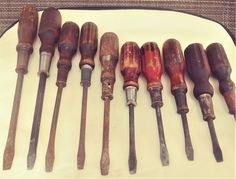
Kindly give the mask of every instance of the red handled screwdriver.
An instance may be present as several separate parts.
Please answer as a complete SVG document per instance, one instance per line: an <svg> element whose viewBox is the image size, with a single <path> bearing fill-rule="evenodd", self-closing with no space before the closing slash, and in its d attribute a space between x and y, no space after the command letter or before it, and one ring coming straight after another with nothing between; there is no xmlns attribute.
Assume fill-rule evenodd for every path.
<svg viewBox="0 0 236 179"><path fill-rule="evenodd" d="M162 69L160 53L159 49L156 43L154 42L147 42L141 47L142 61L142 71L147 81L147 90L149 91L151 99L151 106L156 109L156 114L158 127L160 146L160 156L163 167L169 165L169 156L165 140L163 125L161 113L160 109L163 105L161 92L163 88L161 81Z"/></svg>
<svg viewBox="0 0 236 179"><path fill-rule="evenodd" d="M220 92L224 97L226 103L230 114L234 115L235 120L236 118L236 97L235 86L234 82L230 79L230 75L232 70L229 62L224 49L222 45L219 43L215 43L211 44L207 47L206 52L208 57L208 61L212 72L214 76L218 79Z"/></svg>
<svg viewBox="0 0 236 179"><path fill-rule="evenodd" d="M64 23L61 30L58 44L58 48L60 55L59 60L57 64L58 71L56 84L58 88L56 98L54 109L51 126L50 134L47 151L45 159L47 160L45 161L46 167L46 171L48 172L52 171L53 168L55 152L54 153L55 147L55 140L56 130L59 112L62 93L63 89L66 85L68 74L71 68L72 64L72 59L75 54L77 50L79 34L79 28L76 23L71 22L67 22L65 23Z"/></svg>
<svg viewBox="0 0 236 179"><path fill-rule="evenodd" d="M212 97L214 92L212 86L209 82L210 72L210 68L208 62L207 56L204 49L202 45L197 43L195 43L190 45L186 48L184 52L185 56L187 69L189 76L194 83L194 87L193 92L195 97L199 102L204 120L208 122L208 126L209 128L212 141L213 151L215 158L217 162L222 162L223 160L222 152L219 144L214 126L213 120L215 119L215 116L213 108Z"/></svg>
<svg viewBox="0 0 236 179"><path fill-rule="evenodd" d="M138 79L141 72L141 65L140 50L138 45L134 42L127 42L121 47L120 68L124 79L124 83L123 87L126 93L126 96L127 104L129 107L129 161L128 159L129 166L129 170L131 174L132 174L136 173L137 161L136 157L135 140L134 118L134 106L136 106L137 91L139 87L138 83Z"/></svg>
<svg viewBox="0 0 236 179"><path fill-rule="evenodd" d="M177 40L173 39L169 39L164 43L163 48L163 55L164 65L167 73L170 79L171 87L171 91L175 98L177 108L177 112L181 115L184 133L185 139L185 150L188 160L193 160L194 158L194 154L190 135L189 130L186 114L189 110L187 104L186 95L187 91L187 87L185 81L184 75L185 71L185 62L183 54L180 43Z"/></svg>

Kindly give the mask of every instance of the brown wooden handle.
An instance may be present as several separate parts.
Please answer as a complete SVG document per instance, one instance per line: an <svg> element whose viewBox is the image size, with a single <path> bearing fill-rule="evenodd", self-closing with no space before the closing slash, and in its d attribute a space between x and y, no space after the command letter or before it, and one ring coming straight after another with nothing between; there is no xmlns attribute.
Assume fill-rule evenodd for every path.
<svg viewBox="0 0 236 179"><path fill-rule="evenodd" d="M98 30L96 24L95 24L92 22L87 22L82 26L81 30L80 41L79 47L81 54L80 68L84 65L88 65L92 67L90 68L94 68L95 64L94 63L94 57L96 53L97 49L98 37Z"/></svg>
<svg viewBox="0 0 236 179"><path fill-rule="evenodd" d="M76 52L77 51L79 34L79 28L77 24L73 22L67 22L63 24L60 34L58 49L60 54L60 56L59 60L57 64L58 70L57 81L57 85L61 84L65 85L67 80L68 74L69 70L70 71L72 64L71 62L72 58Z"/></svg>
<svg viewBox="0 0 236 179"><path fill-rule="evenodd" d="M39 29L39 34L38 34L41 41L41 43L40 52L44 51L49 53L54 54L55 46L59 38L60 31L61 25L61 15L59 11L56 9L51 7L44 10L42 15L41 18Z"/></svg>

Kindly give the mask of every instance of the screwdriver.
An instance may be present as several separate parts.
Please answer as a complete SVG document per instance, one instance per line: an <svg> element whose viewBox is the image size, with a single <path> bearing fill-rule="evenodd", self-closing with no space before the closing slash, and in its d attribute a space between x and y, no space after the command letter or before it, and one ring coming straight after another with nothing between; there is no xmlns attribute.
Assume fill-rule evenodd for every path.
<svg viewBox="0 0 236 179"><path fill-rule="evenodd" d="M129 107L129 157L128 162L129 166L129 170L131 174L135 174L136 173L137 163L136 154L135 143L135 139L134 118L134 106L136 106L137 91L139 87L138 80L139 76L141 72L141 59L139 46L134 42L127 42L122 46L121 50L120 65L121 73L123 76L124 80L123 89L125 90L126 94L126 102Z"/></svg>
<svg viewBox="0 0 236 179"><path fill-rule="evenodd" d="M46 154L46 171L48 172L52 171L54 162L55 154L54 149L55 151L55 139L57 123L58 119L58 115L60 107L61 98L63 89L66 85L68 74L70 70L72 65L71 61L77 50L79 34L79 28L76 23L71 22L67 22L65 23L64 23L61 30L59 39L58 48L60 55L59 62L58 60L57 66L58 70L56 86L57 84L58 88L58 89L55 103L53 116L51 125L50 136L48 144L48 146Z"/></svg>
<svg viewBox="0 0 236 179"><path fill-rule="evenodd" d="M192 44L190 44L185 50L184 52L185 56L187 69L190 79L194 82L194 86L193 93L195 97L199 102L204 120L208 122L208 125L210 132L212 143L213 151L215 158L217 162L222 162L223 160L222 152L219 144L214 126L213 120L215 119L215 116L213 108L212 97L214 92L213 89L212 85L209 83L210 69L208 62L207 56L203 47L202 44L196 43Z"/></svg>
<svg viewBox="0 0 236 179"><path fill-rule="evenodd" d="M18 74L13 105L11 116L11 119L9 129L8 136L4 152L3 161L3 170L6 170L11 168L14 156L15 150L15 141L16 131L18 116L20 105L21 95L23 83L24 76L28 71L28 64L30 55L33 51L33 43L36 36L38 23L38 13L36 7L32 5L27 5L22 8L22 10L19 18L18 31L18 43L16 49L18 54L16 72Z"/></svg>
<svg viewBox="0 0 236 179"><path fill-rule="evenodd" d="M177 112L181 115L184 133L185 141L185 150L188 160L193 160L194 158L194 154L190 135L189 130L186 114L189 110L187 104L186 95L187 91L187 87L185 81L184 75L185 71L185 63L183 54L180 43L177 40L173 39L169 39L164 43L163 48L163 56L164 64L165 68L170 80L171 86L171 91L175 98L177 110Z"/></svg>
<svg viewBox="0 0 236 179"><path fill-rule="evenodd" d="M80 37L79 48L81 54L81 58L79 66L80 66L81 72L81 81L80 83L82 87L83 85L82 106L81 113L80 134L79 145L78 149L77 158L77 167L78 169L82 169L84 168L85 156L85 139L86 121L87 103L88 87L92 84L90 83L91 79L91 73L95 66L94 59L97 50L98 36L98 32L96 24L92 22L87 22L85 23L84 23L81 29L81 33Z"/></svg>
<svg viewBox="0 0 236 179"><path fill-rule="evenodd" d="M163 105L161 92L163 88L161 81L162 69L160 53L159 49L156 43L154 42L147 42L141 47L142 63L142 71L147 81L147 90L149 91L151 99L151 105L156 111L156 116L157 120L159 137L160 145L160 156L163 167L169 165L169 156L166 144L165 139L163 124L162 120L161 111L160 109Z"/></svg>
<svg viewBox="0 0 236 179"><path fill-rule="evenodd" d="M109 161L110 163L109 154L109 126L110 106L110 102L113 98L113 89L115 81L115 69L118 61L119 51L119 43L118 38L116 34L111 32L108 32L103 34L100 41L100 56L99 54L100 61L102 68L101 74L102 92L102 97L101 97L104 101L104 113L103 134L103 138L102 153L100 162L101 174L103 175L107 175L109 171Z"/></svg>
<svg viewBox="0 0 236 179"><path fill-rule="evenodd" d="M214 76L218 79L220 92L224 97L226 103L230 114L234 115L235 120L236 118L236 99L235 86L234 82L230 79L230 75L232 70L223 46L219 43L212 43L207 47L206 52L208 57L208 61L212 72Z"/></svg>
<svg viewBox="0 0 236 179"><path fill-rule="evenodd" d="M49 72L52 58L54 54L55 46L59 38L59 36L61 25L61 16L58 10L54 8L48 8L43 11L39 28L39 34L38 34L41 41L40 54L40 58L39 69L38 74L40 77L36 102L35 108L32 128L31 132L30 143L27 159L27 167L28 169L32 169L34 165L36 157L36 153L40 126L42 110L43 105L44 93L46 84L46 80L49 75Z"/></svg>

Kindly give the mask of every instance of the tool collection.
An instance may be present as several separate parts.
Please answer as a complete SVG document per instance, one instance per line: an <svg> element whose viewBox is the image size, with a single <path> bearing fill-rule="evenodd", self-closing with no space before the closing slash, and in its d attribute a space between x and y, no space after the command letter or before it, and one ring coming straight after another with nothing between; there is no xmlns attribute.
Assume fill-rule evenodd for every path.
<svg viewBox="0 0 236 179"><path fill-rule="evenodd" d="M135 140L135 131L134 108L137 104L137 92L139 88L138 78L142 73L147 82L147 89L150 94L151 100L151 107L155 109L159 137L160 149L160 158L163 166L169 165L169 155L165 138L161 109L163 105L162 93L163 87L161 82L161 78L164 68L170 81L171 92L175 99L177 109L177 113L181 115L184 135L185 146L185 150L188 160L194 160L194 152L189 130L194 126L188 126L187 114L189 111L186 95L187 91L187 85L185 81L185 68L194 84L193 94L200 104L203 120L207 121L212 142L213 153L217 162L223 162L223 155L217 137L213 121L216 118L214 112L212 98L214 92L212 85L208 82L212 71L213 76L219 81L219 89L225 100L230 114L236 116L236 95L234 82L230 79L231 69L227 56L222 45L218 43L210 44L205 50L201 44L197 43L190 44L182 53L181 43L174 39L167 40L163 45L163 65L160 51L156 42L147 42L139 48L138 43L129 41L123 44L119 55L119 38L114 32L106 32L101 37L100 42L99 57L101 65L101 88L102 93L101 97L104 102L102 150L100 162L100 170L102 175L108 175L110 166L109 147L110 102L113 98L113 91L116 78L115 72L117 64L119 61L121 74L124 80L123 87L126 97L126 103L129 108L129 147L128 166L131 174L136 173L137 167L137 163ZM56 83L57 87L56 99L51 124L51 129L45 159L46 172L52 172L55 156L55 143L56 131L63 88L66 86L68 74L72 66L72 59L76 53L78 48L81 55L79 66L81 70L81 81L80 83L83 88L79 143L77 158L77 169L83 169L85 165L85 144L86 122L88 89L91 84L91 75L95 65L95 55L97 51L98 43L98 27L92 22L85 22L80 30L77 24L73 22L65 22L61 28L62 19L59 11L54 8L49 8L43 11L40 22L38 35L41 40L39 70L38 69L39 81L38 89L31 133L29 149L27 159L27 169L33 169L36 158L37 149L46 83L46 79L48 78L52 59L57 45L60 56L57 65L58 70ZM28 70L28 64L30 56L33 50L33 43L37 32L38 16L37 9L31 5L26 5L22 10L19 20L18 29L18 38L17 51L18 55L16 71L18 75L9 129L6 145L3 157L3 171L11 168L14 156L17 122L24 76Z"/></svg>

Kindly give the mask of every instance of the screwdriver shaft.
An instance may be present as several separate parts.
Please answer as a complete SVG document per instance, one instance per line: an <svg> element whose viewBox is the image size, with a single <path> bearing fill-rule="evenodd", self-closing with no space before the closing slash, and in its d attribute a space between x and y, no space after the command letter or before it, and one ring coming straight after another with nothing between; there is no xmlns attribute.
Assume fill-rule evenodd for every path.
<svg viewBox="0 0 236 179"><path fill-rule="evenodd" d="M207 120L210 133L211 137L212 144L213 148L213 151L215 158L217 162L221 162L223 161L223 157L222 153L217 137L216 132L214 126L213 119L209 119Z"/></svg>
<svg viewBox="0 0 236 179"><path fill-rule="evenodd" d="M88 85L84 83L83 86L82 104L81 115L80 132L79 146L78 150L77 159L77 167L78 169L82 169L84 168L85 156L85 139L86 125L86 121L87 105L88 86Z"/></svg>
<svg viewBox="0 0 236 179"><path fill-rule="evenodd" d="M110 108L110 99L106 98L104 100L104 115L103 132L103 138L102 153L100 163L101 173L102 175L106 175L108 174L110 161L109 156L109 126Z"/></svg>
<svg viewBox="0 0 236 179"><path fill-rule="evenodd" d="M181 115L183 128L185 140L185 150L188 160L193 160L194 158L194 153L192 144L190 135L189 130L188 123L186 115L186 113L182 112Z"/></svg>
<svg viewBox="0 0 236 179"><path fill-rule="evenodd" d="M160 155L161 161L163 166L165 166L169 165L169 156L168 151L166 145L165 139L163 126L161 112L159 107L157 105L156 107L156 113L157 119L158 129L160 144Z"/></svg>
<svg viewBox="0 0 236 179"><path fill-rule="evenodd" d="M47 172L51 172L52 171L55 157L55 138L57 125L59 112L60 107L61 99L63 88L62 84L61 86L60 84L58 87L56 99L52 120L50 134L47 150L46 155L46 170Z"/></svg>
<svg viewBox="0 0 236 179"><path fill-rule="evenodd" d="M137 163L136 155L135 140L135 136L134 119L134 106L135 105L131 104L129 106L129 170L131 174L132 174L136 173Z"/></svg>
<svg viewBox="0 0 236 179"><path fill-rule="evenodd" d="M30 143L27 160L27 167L28 169L32 169L34 166L35 161L36 157L36 153L38 141L39 132L41 119L42 110L43 104L44 96L46 81L47 76L43 73L41 73L39 82L37 95L35 108L33 122L31 134Z"/></svg>
<svg viewBox="0 0 236 179"><path fill-rule="evenodd" d="M10 124L9 129L7 141L6 146L4 151L3 162L3 170L6 170L11 168L14 156L15 148L15 141L16 131L18 116L20 105L21 96L23 83L24 78L24 74L21 72L18 73L16 88L15 89L15 93L13 105L11 116Z"/></svg>

